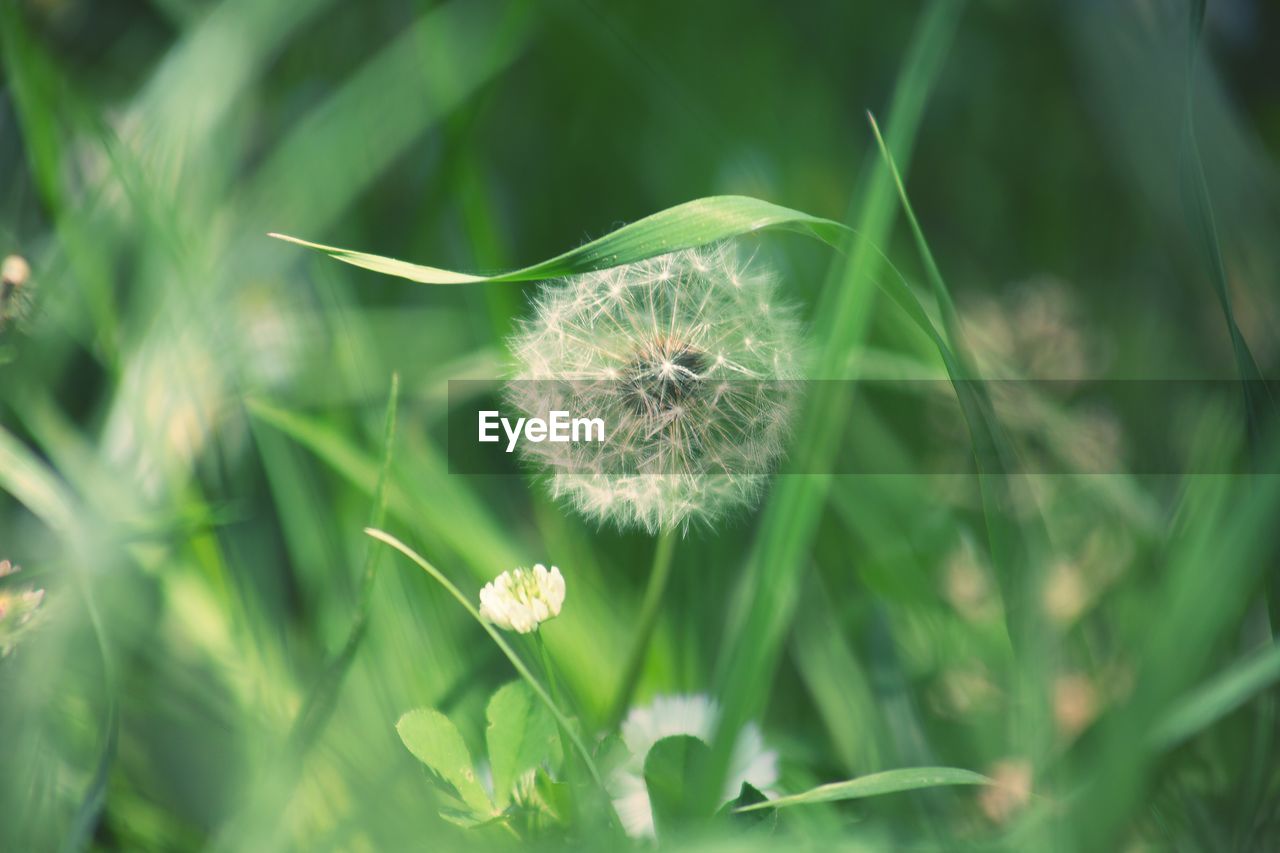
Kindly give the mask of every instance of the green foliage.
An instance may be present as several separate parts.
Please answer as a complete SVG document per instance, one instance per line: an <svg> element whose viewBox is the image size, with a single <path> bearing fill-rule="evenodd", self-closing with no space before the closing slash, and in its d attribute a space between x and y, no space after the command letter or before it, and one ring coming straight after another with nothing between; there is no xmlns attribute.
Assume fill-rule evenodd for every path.
<svg viewBox="0 0 1280 853"><path fill-rule="evenodd" d="M629 849L622 832L655 812L663 850L1280 850L1280 664L1276 644L1280 498L1272 386L1280 361L1277 20L1269 3L733 2L180 0L136 3L0 2L0 258L22 255L31 272L19 289L0 281L0 558L23 567L0 583L0 850ZM807 331L811 384L784 463L755 510L665 540L599 528L550 501L537 475L467 477L451 469L449 379L494 395L538 282L721 239L774 272ZM478 619L476 591L502 570L555 563L568 584L564 610L534 637L504 633ZM628 717L671 694L703 694L719 711L696 719ZM776 782L746 785L743 752L777 760ZM646 761L627 746L660 741Z"/></svg>
<svg viewBox="0 0 1280 853"><path fill-rule="evenodd" d="M658 835L665 838L706 819L710 813L702 810L698 787L710 751L704 742L695 737L682 735L665 738L653 745L644 762L644 778Z"/></svg>
<svg viewBox="0 0 1280 853"><path fill-rule="evenodd" d="M511 682L495 692L488 703L486 714L487 723L486 740L493 778L494 798L499 810L507 805L516 782L523 774L536 768L551 756L557 737L555 720L523 682Z"/></svg>
<svg viewBox="0 0 1280 853"><path fill-rule="evenodd" d="M478 814L485 814L493 810L493 804L477 777L470 753L458 729L444 714L429 708L421 708L407 712L397 722L396 729L406 748L456 790L464 803Z"/></svg>
<svg viewBox="0 0 1280 853"><path fill-rule="evenodd" d="M280 234L271 236L328 254L338 260L366 269L422 283L443 285L532 281L566 276L635 262L659 255L767 229L784 229L804 233L837 247L847 238L847 228L838 222L817 217L754 198L738 196L701 198L668 208L621 227L604 236L541 262L509 272L486 275L461 273L323 245Z"/></svg>
<svg viewBox="0 0 1280 853"><path fill-rule="evenodd" d="M485 734L491 780L491 793L481 784L474 760L457 726L444 714L432 708L418 708L402 715L395 728L407 750L451 787L460 799L462 808L442 810L443 817L464 828L488 828L494 821L511 819L510 809L515 799L517 824L529 833L546 830L538 816L545 812L550 819L564 821L572 797L566 786L551 779L546 769L553 759L557 738L555 721L523 682L515 681L500 687L490 698L486 712L488 724Z"/></svg>

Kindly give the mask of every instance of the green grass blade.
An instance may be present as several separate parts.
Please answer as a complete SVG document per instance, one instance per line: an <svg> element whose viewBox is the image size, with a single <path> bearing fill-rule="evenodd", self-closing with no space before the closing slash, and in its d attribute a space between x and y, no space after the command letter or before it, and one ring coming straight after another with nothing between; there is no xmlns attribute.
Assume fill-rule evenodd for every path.
<svg viewBox="0 0 1280 853"><path fill-rule="evenodd" d="M1044 632L1033 600L1039 585L1037 571L1041 564L1034 551L1042 539L1034 516L1024 525L1017 524L1017 499L1010 486L1009 475L1016 472L1016 454L982 379L976 375L959 345L960 328L950 292L912 206L899 170L873 116L868 117L886 166L892 175L902 207L913 234L914 241L946 323L950 346L945 343L942 334L931 328L926 330L937 347L956 392L972 444L978 473L989 546L1004 600L1006 619L1013 648L1023 663L1027 683L1022 686L1031 691L1020 707L1036 708L1034 685L1040 680L1041 660L1031 653L1031 647L1040 644Z"/></svg>
<svg viewBox="0 0 1280 853"><path fill-rule="evenodd" d="M433 4L300 121L279 143L240 192L238 215L258 229L272 227L305 231L327 228L345 209L419 139L425 131L474 98L480 87L503 73L520 56L530 36L526 3L453 2Z"/></svg>
<svg viewBox="0 0 1280 853"><path fill-rule="evenodd" d="M716 196L693 200L658 212L553 258L512 271L490 275L462 273L319 244L280 234L270 236L325 253L336 259L363 268L425 284L458 284L530 281L554 278L630 263L684 248L688 248L765 229L784 229L806 234L834 246L841 246L849 231L840 223L746 196Z"/></svg>
<svg viewBox="0 0 1280 853"><path fill-rule="evenodd" d="M346 639L340 651L328 665L308 696L295 719L289 740L297 754L304 753L329 718L346 674L365 634L379 565L380 549L369 546L363 565L361 589L356 612ZM387 507L387 490L394 453L396 422L399 394L399 376L393 373L384 421L382 460L374 492L369 527L381 527L385 522Z"/></svg>
<svg viewBox="0 0 1280 853"><path fill-rule="evenodd" d="M63 841L61 849L65 853L89 849L98 825L107 797L107 788L112 768L116 761L119 739L119 719L118 704L113 694L109 700L102 733L103 744L91 779L72 819L70 829ZM102 651L104 663L106 662L105 649L100 642L99 647Z"/></svg>
<svg viewBox="0 0 1280 853"><path fill-rule="evenodd" d="M1161 584L1144 596L1144 606L1157 615L1136 639L1140 644L1133 656L1139 663L1130 700L1103 720L1095 737L1081 749L1079 772L1098 782L1084 787L1065 818L1077 849L1105 849L1116 846L1156 778L1155 756L1133 750L1132 743L1146 744L1151 732L1172 725L1166 721L1200 674L1212 665L1212 650L1222 642L1246 608L1276 543L1275 519L1280 511L1280 479L1271 476L1242 480L1232 475L1188 477L1178 533L1169 540ZM1211 458L1229 458L1231 450L1218 450Z"/></svg>
<svg viewBox="0 0 1280 853"><path fill-rule="evenodd" d="M906 791L945 786L991 784L992 780L978 773L960 768L940 767L922 767L889 770L841 782L822 785L802 793L741 807L737 813L865 798Z"/></svg>
<svg viewBox="0 0 1280 853"><path fill-rule="evenodd" d="M775 483L752 556L732 602L715 680L724 704L714 741L702 795L710 797L722 790L739 730L757 713L771 687L774 668L797 604L810 549L825 505L830 476L786 476ZM848 375L850 360L866 336L875 265L883 255L872 247L887 235L893 216L892 188L886 170L876 168L854 215L858 237L840 275L830 279L818 306L817 349L814 377L843 378ZM890 112L890 144L906 160L916 135L928 95L939 72L964 4L938 1L923 12L896 87ZM826 469L839 448L839 430L846 418L848 402L843 393L829 388L836 383L824 383L810 398L794 447L800 456L796 470L819 471ZM914 295L898 291L899 304L916 318Z"/></svg>
<svg viewBox="0 0 1280 853"><path fill-rule="evenodd" d="M1203 161L1196 136L1194 113L1195 70L1205 13L1205 0L1194 0L1190 4L1190 12L1186 91L1183 127L1183 172L1184 192L1189 196L1191 228L1198 239L1208 265L1212 284L1229 333L1233 353L1241 379L1246 408L1251 451L1256 455L1263 417L1274 417L1277 413L1276 403L1270 396L1256 361L1237 322L1229 290L1228 277Z"/></svg>
<svg viewBox="0 0 1280 853"><path fill-rule="evenodd" d="M803 594L800 607L807 617L796 622L792 642L792 659L826 729L834 756L846 772L876 770L884 765L888 742L880 705L867 673L855 650L846 640L842 626L832 611L830 590L823 588L812 575L811 580Z"/></svg>
<svg viewBox="0 0 1280 853"><path fill-rule="evenodd" d="M88 848L105 802L107 785L118 753L119 721L115 676L103 621L84 567L89 565L88 554L93 546L74 497L59 480L56 474L4 428L0 426L0 489L12 495L63 540L71 554L70 564L75 585L83 598L100 658L107 705L101 728L102 743L92 776L73 815L70 828L62 843L62 850L73 851Z"/></svg>
<svg viewBox="0 0 1280 853"><path fill-rule="evenodd" d="M1149 742L1155 750L1168 749L1199 732L1246 703L1259 693L1280 681L1280 645L1270 645L1230 667L1180 701L1150 732Z"/></svg>
<svg viewBox="0 0 1280 853"><path fill-rule="evenodd" d="M891 151L885 142L873 113L868 112L868 117L877 145L893 179L903 211L910 227L936 300L940 309L951 347L953 351L959 348L959 327L956 310L953 301L907 195L904 183Z"/></svg>

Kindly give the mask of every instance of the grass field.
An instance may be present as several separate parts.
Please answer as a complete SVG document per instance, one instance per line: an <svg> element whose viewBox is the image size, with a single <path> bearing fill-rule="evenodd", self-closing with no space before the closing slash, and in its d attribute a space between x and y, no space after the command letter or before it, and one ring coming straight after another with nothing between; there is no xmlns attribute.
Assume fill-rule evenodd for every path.
<svg viewBox="0 0 1280 853"><path fill-rule="evenodd" d="M1280 388L1280 57L1280 12L1265 0L928 0L800 3L567 0L0 0L0 836L0 851L528 849L1177 851L1280 850ZM534 412L560 391L519 382L570 379L604 383L566 399L601 405L630 443L616 456L589 447L486 456L472 433L477 406Z"/></svg>

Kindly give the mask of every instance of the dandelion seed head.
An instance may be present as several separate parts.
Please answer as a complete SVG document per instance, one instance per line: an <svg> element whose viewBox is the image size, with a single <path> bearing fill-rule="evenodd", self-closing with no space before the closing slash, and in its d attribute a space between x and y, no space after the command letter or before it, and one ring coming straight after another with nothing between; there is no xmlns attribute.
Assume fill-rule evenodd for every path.
<svg viewBox="0 0 1280 853"><path fill-rule="evenodd" d="M535 298L533 314L509 343L516 367L507 398L528 417L543 417L556 410L605 421L606 441L595 443L525 443L521 451L550 472L550 492L593 520L656 531L715 521L731 511L754 503L782 452L792 418L802 334L793 308L777 298L775 276L743 261L729 243L673 253L546 284Z"/></svg>

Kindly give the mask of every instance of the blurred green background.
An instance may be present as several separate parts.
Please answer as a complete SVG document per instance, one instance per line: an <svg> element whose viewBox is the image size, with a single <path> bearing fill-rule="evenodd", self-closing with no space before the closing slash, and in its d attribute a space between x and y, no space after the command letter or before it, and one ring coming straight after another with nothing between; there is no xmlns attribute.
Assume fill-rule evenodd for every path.
<svg viewBox="0 0 1280 853"><path fill-rule="evenodd" d="M350 268L266 238L272 230L452 269L495 270L548 257L662 208L712 194L748 194L859 226L924 293L925 270L899 214L865 112L881 119L983 375L1065 379L1236 378L1242 368L1213 282L1220 279L1260 375L1276 375L1280 321L1280 7L1265 0L1210 0L1193 81L1199 160L1184 137L1190 5L1182 0L815 2L271 0L0 0L0 255L23 255L31 276L6 297L0 341L0 557L23 566L0 590L45 589L38 623L0 663L0 849L386 849L466 846L474 839L436 817L435 790L393 731L403 710L433 704L479 739L486 697L515 674L448 594L398 556L384 554L362 634L343 656L357 614L388 387L398 372L401 397L387 525L470 593L508 567L554 561L566 574L570 597L546 640L588 728L603 724L650 569L652 539L585 524L525 480L449 476L443 444L447 379L501 377L504 342L535 286L426 288ZM996 402L1011 433L1038 435L1047 454L1115 454L1115 475L1018 479L1018 505L994 520L972 477L789 478L787 506L811 506L805 530L776 505L683 538L638 695L710 691L761 726L782 760L784 792L901 765L954 765L993 775L997 786L910 794L788 812L772 844L924 848L1260 850L1280 848L1280 732L1275 683L1276 477L1129 477L1123 450L1144 440L1067 397ZM946 377L936 350L873 285L884 266L782 233L742 241L774 267L825 348L867 377ZM1168 419L1190 461L1235 452L1244 432L1233 410L1191 397L1169 400ZM1041 542L1025 603L1038 632L1024 657L994 565L992 529ZM917 452L875 425L841 440L841 455L872 458ZM784 562L751 558L760 528L792 536ZM852 291L855 325L832 327L819 307ZM1195 216L1200 162L1217 229Z"/></svg>

